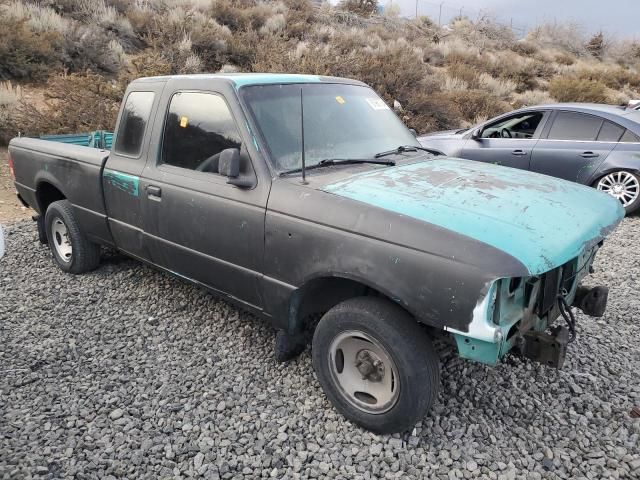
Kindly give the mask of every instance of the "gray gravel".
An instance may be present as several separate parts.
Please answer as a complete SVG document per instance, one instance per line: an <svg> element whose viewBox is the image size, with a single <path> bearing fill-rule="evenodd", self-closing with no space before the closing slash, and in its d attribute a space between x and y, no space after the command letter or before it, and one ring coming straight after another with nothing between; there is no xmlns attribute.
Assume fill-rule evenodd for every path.
<svg viewBox="0 0 640 480"><path fill-rule="evenodd" d="M313 374L309 352L285 366L273 362L274 333L270 327L191 286L120 256L105 254L100 269L86 276L65 275L54 267L47 250L38 244L34 225L24 222L8 227L8 256L0 261L0 478L57 477L99 478L112 477L144 478L202 476L209 478L502 478L640 478L640 420L629 417L633 405L640 405L638 323L640 308L640 217L627 219L600 253L592 283L600 282L612 286L608 315L599 322L579 315L579 339L571 347L567 365L561 373L514 357L494 369L443 356L442 393L432 412L409 435L377 436L355 427L336 413L325 398Z"/></svg>

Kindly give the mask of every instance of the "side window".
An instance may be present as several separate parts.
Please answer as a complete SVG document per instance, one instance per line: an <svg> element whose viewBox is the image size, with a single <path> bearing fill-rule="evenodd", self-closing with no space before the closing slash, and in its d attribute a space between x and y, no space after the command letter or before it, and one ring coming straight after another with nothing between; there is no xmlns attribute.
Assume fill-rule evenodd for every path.
<svg viewBox="0 0 640 480"><path fill-rule="evenodd" d="M640 137L639 137L627 129L624 134L620 140L620 142L631 143L635 143L640 142Z"/></svg>
<svg viewBox="0 0 640 480"><path fill-rule="evenodd" d="M154 92L131 92L127 97L118 129L116 143L114 150L116 153L128 156L138 157L140 154L146 126L149 120L150 114L154 99Z"/></svg>
<svg viewBox="0 0 640 480"><path fill-rule="evenodd" d="M525 139L533 137L543 117L543 112L526 112L521 114L502 119L484 128L482 134L482 138L512 138Z"/></svg>
<svg viewBox="0 0 640 480"><path fill-rule="evenodd" d="M213 93L181 92L175 94L171 99L164 129L161 163L192 170L217 173L217 157L220 152L229 148L240 148L241 138L229 109L223 98Z"/></svg>
<svg viewBox="0 0 640 480"><path fill-rule="evenodd" d="M622 127L612 122L608 121L604 121L604 123L598 135L597 140L607 142L618 142L620 139L625 129Z"/></svg>
<svg viewBox="0 0 640 480"><path fill-rule="evenodd" d="M559 112L554 121L548 136L549 139L562 140L595 141L603 122L601 118L595 116L578 113L568 112Z"/></svg>

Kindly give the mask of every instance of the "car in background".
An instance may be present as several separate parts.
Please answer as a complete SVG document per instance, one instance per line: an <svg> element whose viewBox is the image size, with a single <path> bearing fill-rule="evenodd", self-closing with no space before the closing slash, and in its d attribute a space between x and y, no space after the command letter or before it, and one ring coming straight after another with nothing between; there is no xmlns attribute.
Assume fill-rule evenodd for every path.
<svg viewBox="0 0 640 480"><path fill-rule="evenodd" d="M640 100L630 100L627 105L626 108L629 110L640 110Z"/></svg>
<svg viewBox="0 0 640 480"><path fill-rule="evenodd" d="M442 151L445 155L529 170L569 180L594 187L615 197L621 202L628 214L640 208L640 111L621 107L597 104L569 104L565 103L523 108L494 118L472 128L433 133L417 138L423 146Z"/></svg>

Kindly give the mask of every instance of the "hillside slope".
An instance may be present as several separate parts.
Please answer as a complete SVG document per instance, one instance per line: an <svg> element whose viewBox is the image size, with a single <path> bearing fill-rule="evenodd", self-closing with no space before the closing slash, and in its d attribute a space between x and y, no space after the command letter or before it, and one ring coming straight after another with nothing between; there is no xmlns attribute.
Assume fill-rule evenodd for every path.
<svg viewBox="0 0 640 480"><path fill-rule="evenodd" d="M305 0L260 1L256 0L152 0L133 2L122 0L48 0L41 2L2 0L0 4L0 81L0 139L5 141L18 132L25 134L59 133L112 127L124 87L131 78L143 75L228 71L260 71L326 74L356 78L373 86L388 102L400 102L399 112L408 125L421 132L464 126L516 107L553 101L589 101L621 104L640 96L640 45L625 41L612 42L600 35L586 40L573 25L543 25L531 31L525 39L516 39L510 29L484 18L473 21L463 17L442 28L426 17L411 20L373 15L361 16L331 5L315 7Z"/></svg>

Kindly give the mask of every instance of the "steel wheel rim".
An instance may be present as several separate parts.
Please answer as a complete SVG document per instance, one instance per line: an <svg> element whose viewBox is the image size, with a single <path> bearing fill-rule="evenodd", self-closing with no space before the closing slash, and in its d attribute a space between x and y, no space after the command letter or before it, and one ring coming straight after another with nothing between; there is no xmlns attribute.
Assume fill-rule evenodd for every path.
<svg viewBox="0 0 640 480"><path fill-rule="evenodd" d="M367 413L374 414L381 414L390 410L397 402L400 390L399 379L395 363L385 348L376 340L364 332L357 330L352 330L341 333L334 338L330 346L328 359L330 372L341 396L351 405Z"/></svg>
<svg viewBox="0 0 640 480"><path fill-rule="evenodd" d="M598 182L597 189L611 195L619 200L624 207L627 207L635 202L638 198L640 194L640 183L636 177L629 172L623 171L616 171L605 176Z"/></svg>
<svg viewBox="0 0 640 480"><path fill-rule="evenodd" d="M56 217L53 221L51 229L53 245L57 254L63 261L67 263L71 261L73 251L67 227L61 219Z"/></svg>

